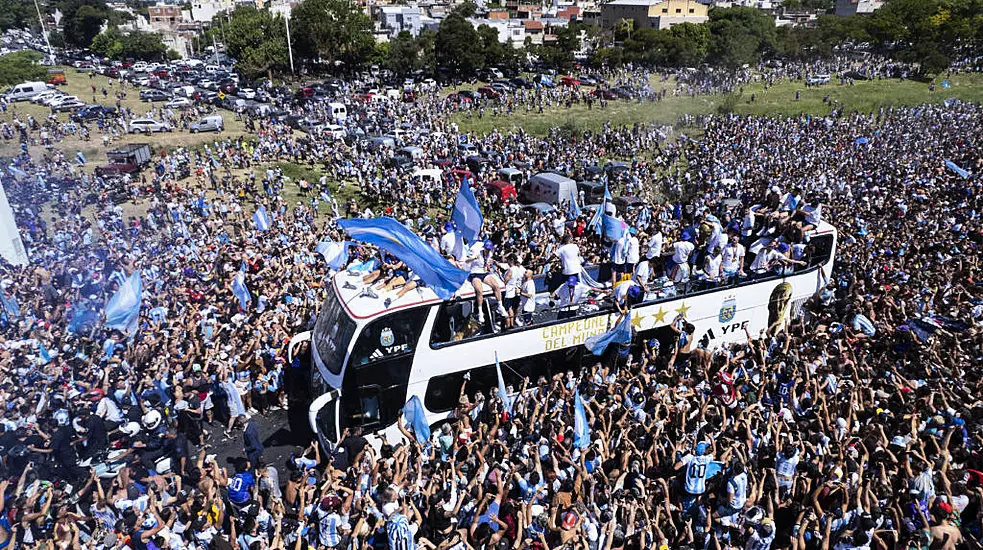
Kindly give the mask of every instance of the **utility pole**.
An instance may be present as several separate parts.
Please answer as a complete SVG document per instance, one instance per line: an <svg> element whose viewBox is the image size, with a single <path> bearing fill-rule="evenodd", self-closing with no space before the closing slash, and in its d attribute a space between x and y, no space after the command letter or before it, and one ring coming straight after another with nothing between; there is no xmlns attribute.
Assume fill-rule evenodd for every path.
<svg viewBox="0 0 983 550"><path fill-rule="evenodd" d="M54 57L47 32L46 32L42 14L39 5L38 0L34 0L35 5L39 19L39 21L44 39L47 46L48 52L49 57L52 64L54 64Z"/></svg>
<svg viewBox="0 0 983 550"><path fill-rule="evenodd" d="M292 49L290 32L289 19L290 19L289 14L285 14L284 17L286 29L286 36L291 73L294 74L294 62L292 53Z"/></svg>

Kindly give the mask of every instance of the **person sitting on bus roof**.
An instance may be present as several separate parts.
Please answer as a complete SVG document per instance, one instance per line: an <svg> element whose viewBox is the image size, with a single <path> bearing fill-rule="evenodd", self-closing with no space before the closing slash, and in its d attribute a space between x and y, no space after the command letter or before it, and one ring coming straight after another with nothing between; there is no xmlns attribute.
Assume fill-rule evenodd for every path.
<svg viewBox="0 0 983 550"><path fill-rule="evenodd" d="M504 318L507 314L503 303L501 289L491 273L492 268L496 265L493 259L493 254L495 247L490 239L483 242L479 240L471 246L461 266L469 269L469 280L475 291L477 306L477 318L479 323L484 323L484 315L482 307L484 299L482 282L492 289L498 304L497 313Z"/></svg>

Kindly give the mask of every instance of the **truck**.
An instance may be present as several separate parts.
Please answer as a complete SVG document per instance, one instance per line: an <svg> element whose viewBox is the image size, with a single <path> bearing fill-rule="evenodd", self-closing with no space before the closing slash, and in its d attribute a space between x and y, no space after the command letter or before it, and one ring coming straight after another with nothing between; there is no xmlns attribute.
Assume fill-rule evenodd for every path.
<svg viewBox="0 0 983 550"><path fill-rule="evenodd" d="M151 152L150 145L145 143L133 143L107 152L107 156L110 162L109 164L96 169L96 175L103 177L137 173L148 165L151 159Z"/></svg>

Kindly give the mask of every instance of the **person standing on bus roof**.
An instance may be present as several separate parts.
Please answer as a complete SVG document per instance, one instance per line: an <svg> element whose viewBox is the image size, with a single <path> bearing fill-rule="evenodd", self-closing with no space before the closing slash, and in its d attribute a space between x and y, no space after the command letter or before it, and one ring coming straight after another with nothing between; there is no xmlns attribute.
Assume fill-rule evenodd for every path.
<svg viewBox="0 0 983 550"><path fill-rule="evenodd" d="M508 315L506 319L506 330L514 327L520 304L520 288L525 278L526 269L522 266L517 257L513 257L513 259L506 268L504 277L505 281L505 293L504 291L505 304Z"/></svg>
<svg viewBox="0 0 983 550"><path fill-rule="evenodd" d="M536 307L536 287L532 271L527 269L524 274L524 279L521 288L521 303L520 305L523 315L520 325L529 325L533 323L533 319Z"/></svg>
<svg viewBox="0 0 983 550"><path fill-rule="evenodd" d="M573 240L572 234L566 234L563 240L563 245L557 248L555 254L559 257L561 262L563 275L568 277L576 276L578 281L582 270L582 259L579 247Z"/></svg>
<svg viewBox="0 0 983 550"><path fill-rule="evenodd" d="M488 285L492 290L498 303L497 312L501 317L508 317L503 304L501 289L495 279L490 273L495 264L493 260L494 245L491 240L477 242L472 245L463 263L469 270L469 280L474 289L477 303L477 319L479 323L484 323L483 304L483 284Z"/></svg>
<svg viewBox="0 0 983 550"><path fill-rule="evenodd" d="M465 254L465 250L463 237L456 233L454 222L447 221L443 227L444 232L440 239L440 252L444 255L451 258L456 261L463 261Z"/></svg>

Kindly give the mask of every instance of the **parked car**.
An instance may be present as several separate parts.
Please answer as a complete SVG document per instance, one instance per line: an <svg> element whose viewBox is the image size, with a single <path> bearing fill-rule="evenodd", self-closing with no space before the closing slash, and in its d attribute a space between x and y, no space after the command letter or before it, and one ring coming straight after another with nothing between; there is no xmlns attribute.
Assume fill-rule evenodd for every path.
<svg viewBox="0 0 983 550"><path fill-rule="evenodd" d="M569 76L562 76L559 83L563 86L571 87L580 86L581 82L576 78Z"/></svg>
<svg viewBox="0 0 983 550"><path fill-rule="evenodd" d="M608 100L615 100L619 97L616 93L611 90L599 88L597 88L591 93L595 96L601 99Z"/></svg>
<svg viewBox="0 0 983 550"><path fill-rule="evenodd" d="M162 101L166 101L170 99L170 96L165 92L161 90L153 89L145 89L141 90L139 96L141 101L154 102Z"/></svg>
<svg viewBox="0 0 983 550"><path fill-rule="evenodd" d="M500 92L488 86L484 86L477 89L477 93L486 98L493 99L497 99L501 96Z"/></svg>
<svg viewBox="0 0 983 550"><path fill-rule="evenodd" d="M138 172L150 163L151 153L149 144L143 143L136 143L122 146L122 147L107 152L107 157L109 160L109 164L96 168L95 173L100 176L117 175L126 173L131 174Z"/></svg>
<svg viewBox="0 0 983 550"><path fill-rule="evenodd" d="M190 107L193 105L193 102L189 99L185 97L176 97L165 103L165 107L169 109L182 109Z"/></svg>
<svg viewBox="0 0 983 550"><path fill-rule="evenodd" d="M128 129L130 133L143 133L166 132L170 132L174 129L170 125L152 118L137 118L130 121Z"/></svg>
<svg viewBox="0 0 983 550"><path fill-rule="evenodd" d="M51 107L53 112L62 112L73 111L82 108L86 106L85 102L78 99L69 99Z"/></svg>
<svg viewBox="0 0 983 550"><path fill-rule="evenodd" d="M79 109L72 115L72 119L77 121L88 120L96 120L108 116L112 116L116 111L115 107L96 105L88 105Z"/></svg>

